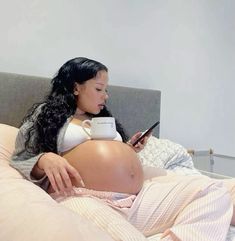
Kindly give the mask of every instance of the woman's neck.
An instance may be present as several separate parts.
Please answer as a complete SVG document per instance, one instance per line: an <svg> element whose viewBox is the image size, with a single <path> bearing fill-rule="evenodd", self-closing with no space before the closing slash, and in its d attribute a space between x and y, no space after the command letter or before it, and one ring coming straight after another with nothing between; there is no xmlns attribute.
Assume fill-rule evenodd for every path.
<svg viewBox="0 0 235 241"><path fill-rule="evenodd" d="M74 115L82 115L86 113L86 112L82 110L77 107L77 108Z"/></svg>
<svg viewBox="0 0 235 241"><path fill-rule="evenodd" d="M89 118L86 113L86 112L83 111L78 108L77 108L73 117L76 119L83 121L83 120L88 119L89 119Z"/></svg>

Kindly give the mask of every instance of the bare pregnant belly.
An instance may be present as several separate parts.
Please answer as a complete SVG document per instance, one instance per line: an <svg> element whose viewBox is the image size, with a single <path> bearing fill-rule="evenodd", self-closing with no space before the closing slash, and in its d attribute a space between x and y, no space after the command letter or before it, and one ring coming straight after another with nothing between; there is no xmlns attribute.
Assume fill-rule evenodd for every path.
<svg viewBox="0 0 235 241"><path fill-rule="evenodd" d="M143 184L143 172L141 164L136 153L131 147L124 143L117 141L89 140L83 143L74 148L63 155L73 167L77 169L83 179L86 188L101 191L108 191L126 193L135 194L139 192ZM76 182L72 178L73 185L78 187L82 185Z"/></svg>

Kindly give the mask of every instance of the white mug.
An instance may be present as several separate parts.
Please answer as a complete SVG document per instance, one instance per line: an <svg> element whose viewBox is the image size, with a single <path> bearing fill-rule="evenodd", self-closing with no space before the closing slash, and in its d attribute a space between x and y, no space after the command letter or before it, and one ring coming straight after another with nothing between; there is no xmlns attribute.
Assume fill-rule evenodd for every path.
<svg viewBox="0 0 235 241"><path fill-rule="evenodd" d="M104 139L113 140L117 135L116 129L115 118L111 117L96 117L89 120L84 120L81 125L83 129L91 138L92 139ZM90 125L90 129L89 131L84 127L86 123Z"/></svg>

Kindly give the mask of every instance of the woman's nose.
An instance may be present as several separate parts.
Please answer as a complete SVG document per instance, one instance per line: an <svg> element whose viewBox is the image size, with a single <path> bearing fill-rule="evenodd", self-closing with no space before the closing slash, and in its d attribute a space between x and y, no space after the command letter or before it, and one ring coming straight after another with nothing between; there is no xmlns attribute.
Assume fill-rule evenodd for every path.
<svg viewBox="0 0 235 241"><path fill-rule="evenodd" d="M109 97L108 93L105 93L104 99L107 100Z"/></svg>

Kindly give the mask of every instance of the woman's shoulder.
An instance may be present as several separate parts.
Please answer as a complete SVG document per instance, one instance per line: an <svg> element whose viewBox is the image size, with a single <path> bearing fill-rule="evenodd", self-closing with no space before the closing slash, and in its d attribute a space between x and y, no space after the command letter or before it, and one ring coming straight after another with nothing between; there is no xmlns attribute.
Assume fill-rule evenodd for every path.
<svg viewBox="0 0 235 241"><path fill-rule="evenodd" d="M33 105L32 106L28 111L28 112L27 116L30 117L37 117L42 111L42 109L45 105L45 103L37 103Z"/></svg>
<svg viewBox="0 0 235 241"><path fill-rule="evenodd" d="M31 107L31 109L29 109L27 114L24 118L20 127L20 131L24 133L29 127L33 124L36 119L37 121L38 115L42 112L42 108L45 104L43 103L41 104L36 104Z"/></svg>

